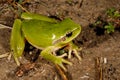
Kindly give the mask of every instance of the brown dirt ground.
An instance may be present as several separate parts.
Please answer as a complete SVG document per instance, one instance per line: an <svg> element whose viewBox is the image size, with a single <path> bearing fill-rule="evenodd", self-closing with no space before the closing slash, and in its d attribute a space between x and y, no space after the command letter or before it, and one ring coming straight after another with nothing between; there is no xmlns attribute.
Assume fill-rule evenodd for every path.
<svg viewBox="0 0 120 80"><path fill-rule="evenodd" d="M56 16L60 18L61 19L68 17L72 18L75 22L79 23L82 27L82 31L80 35L74 40L75 42L78 46L83 48L81 52L83 59L80 63L74 56L70 61L74 64L72 66L66 65L66 66L68 70L67 75L69 80L120 80L120 67L119 69L120 63L120 33L119 31L115 31L112 35L105 34L100 36L96 35L96 33L93 28L89 28L90 24L94 23L98 17L99 16L103 16L105 15L105 11L109 8L114 7L118 10L120 10L120 1L118 0L31 0L30 2L23 5L26 9L30 12L47 15L48 16ZM31 70L27 73L25 74L21 77L16 77L15 72L17 67L13 59L9 61L5 58L1 59L0 60L0 80L61 80L61 78L57 71L52 63L48 62L47 61L40 58L36 61L36 63L35 68ZM15 17L15 13L18 9L12 8L10 3L7 2L12 0L0 0L0 24L3 24L12 27ZM10 47L9 42L11 30L7 29L1 29L0 32L0 54L3 54L7 52L10 52ZM27 60L25 59L21 59L21 62L27 62ZM100 77L100 72L102 73ZM100 65L99 63L100 60Z"/></svg>

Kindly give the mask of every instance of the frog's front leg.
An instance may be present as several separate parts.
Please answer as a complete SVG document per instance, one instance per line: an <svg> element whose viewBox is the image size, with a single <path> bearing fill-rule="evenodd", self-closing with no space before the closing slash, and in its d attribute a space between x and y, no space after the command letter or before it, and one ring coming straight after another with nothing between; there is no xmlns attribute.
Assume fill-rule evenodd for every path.
<svg viewBox="0 0 120 80"><path fill-rule="evenodd" d="M12 30L10 42L11 48L15 61L19 67L20 63L18 60L18 59L22 54L24 50L25 45L25 41L23 40L25 40L21 29L21 24L22 24L21 20L17 19L14 21L14 22Z"/></svg>
<svg viewBox="0 0 120 80"><path fill-rule="evenodd" d="M72 63L66 60L61 57L56 56L52 54L54 52L52 51L56 51L54 49L56 48L53 46L49 46L51 47L48 47L41 52L41 56L46 59L58 65L64 70L66 71L66 69L63 64L64 63L71 65L72 65Z"/></svg>

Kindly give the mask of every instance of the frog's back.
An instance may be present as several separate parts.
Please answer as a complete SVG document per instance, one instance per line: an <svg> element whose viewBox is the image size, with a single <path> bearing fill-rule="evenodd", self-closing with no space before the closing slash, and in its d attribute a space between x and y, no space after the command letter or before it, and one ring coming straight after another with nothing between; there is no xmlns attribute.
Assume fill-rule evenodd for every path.
<svg viewBox="0 0 120 80"><path fill-rule="evenodd" d="M38 48L44 48L48 46L51 46L53 41L53 36L51 31L52 27L51 28L52 24L49 22L48 22L37 20L26 20L24 21L23 21L22 25L22 29L23 33L25 36L25 37L29 43L30 43L34 46Z"/></svg>

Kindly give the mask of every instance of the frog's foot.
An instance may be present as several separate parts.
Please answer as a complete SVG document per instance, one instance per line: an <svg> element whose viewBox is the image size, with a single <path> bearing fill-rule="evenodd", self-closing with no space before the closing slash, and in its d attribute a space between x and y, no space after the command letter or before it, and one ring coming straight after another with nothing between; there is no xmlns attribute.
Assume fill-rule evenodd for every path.
<svg viewBox="0 0 120 80"><path fill-rule="evenodd" d="M53 51L53 47L49 47L47 48L41 52L41 56L47 60L48 60L58 65L65 71L67 71L67 70L64 66L63 64L65 63L66 64L72 65L72 63L66 60L61 57L55 56L53 53L52 55Z"/></svg>
<svg viewBox="0 0 120 80"><path fill-rule="evenodd" d="M62 58L58 57L59 58L57 63L64 71L68 71L67 70L64 66L63 63L67 64L72 65L72 63Z"/></svg>
<svg viewBox="0 0 120 80"><path fill-rule="evenodd" d="M79 57L78 51L76 49L70 50L69 49L68 56L69 60L71 57L72 52L81 62L82 59L80 55Z"/></svg>
<svg viewBox="0 0 120 80"><path fill-rule="evenodd" d="M72 53L81 61L82 59L80 55L79 57L79 51L83 50L82 49L82 48L77 49L79 48L75 45L73 44L70 44L68 47L68 57L70 60Z"/></svg>

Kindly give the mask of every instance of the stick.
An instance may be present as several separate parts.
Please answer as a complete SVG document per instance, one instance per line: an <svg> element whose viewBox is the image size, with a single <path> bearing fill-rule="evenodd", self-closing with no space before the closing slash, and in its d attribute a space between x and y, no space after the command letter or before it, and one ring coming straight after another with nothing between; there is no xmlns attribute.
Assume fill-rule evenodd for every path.
<svg viewBox="0 0 120 80"><path fill-rule="evenodd" d="M5 28L9 29L13 29L11 27L0 24L0 29L5 29Z"/></svg>

